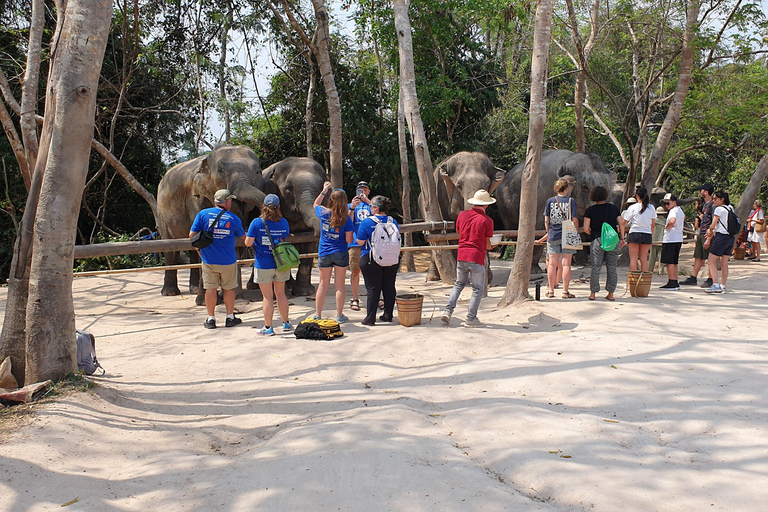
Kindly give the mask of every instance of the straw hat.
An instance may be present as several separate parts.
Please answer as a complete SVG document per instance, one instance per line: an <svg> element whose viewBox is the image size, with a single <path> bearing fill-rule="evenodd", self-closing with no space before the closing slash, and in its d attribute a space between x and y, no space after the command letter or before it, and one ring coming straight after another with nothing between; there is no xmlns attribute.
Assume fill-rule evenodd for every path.
<svg viewBox="0 0 768 512"><path fill-rule="evenodd" d="M664 206L660 206L656 208L656 213L659 214L664 214L664 215L668 214L668 212Z"/></svg>
<svg viewBox="0 0 768 512"><path fill-rule="evenodd" d="M496 203L496 199L491 197L488 191L481 189L476 192L473 197L468 200L469 203L475 205L488 205Z"/></svg>

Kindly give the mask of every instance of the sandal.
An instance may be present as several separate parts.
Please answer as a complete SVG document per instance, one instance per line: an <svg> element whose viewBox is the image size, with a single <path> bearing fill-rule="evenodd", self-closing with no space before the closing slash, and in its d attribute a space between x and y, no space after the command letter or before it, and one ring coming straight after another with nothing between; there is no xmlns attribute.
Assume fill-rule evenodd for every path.
<svg viewBox="0 0 768 512"><path fill-rule="evenodd" d="M350 309L354 311L358 311L360 310L359 299L351 299L350 302Z"/></svg>
<svg viewBox="0 0 768 512"><path fill-rule="evenodd" d="M553 291L548 291L546 295L547 298L554 298L555 295Z"/></svg>
<svg viewBox="0 0 768 512"><path fill-rule="evenodd" d="M563 299L569 299L577 297L575 295L568 292L564 292L562 296Z"/></svg>
<svg viewBox="0 0 768 512"><path fill-rule="evenodd" d="M384 310L385 305L383 300L379 300L378 307L379 310Z"/></svg>
<svg viewBox="0 0 768 512"><path fill-rule="evenodd" d="M595 300L595 294L590 294L588 298L588 299L592 301Z"/></svg>
<svg viewBox="0 0 768 512"><path fill-rule="evenodd" d="M605 298L606 300L611 301L615 301L615 298L609 295L608 294Z"/></svg>

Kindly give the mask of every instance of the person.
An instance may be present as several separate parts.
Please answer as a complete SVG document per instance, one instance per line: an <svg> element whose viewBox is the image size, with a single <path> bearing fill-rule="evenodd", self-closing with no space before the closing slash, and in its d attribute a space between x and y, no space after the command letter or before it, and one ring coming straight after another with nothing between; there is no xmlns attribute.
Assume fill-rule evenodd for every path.
<svg viewBox="0 0 768 512"><path fill-rule="evenodd" d="M486 190L480 189L468 201L473 207L461 212L458 216L455 224L459 237L457 256L457 276L446 307L441 317L442 323L449 324L460 295L468 282L473 289L469 304L466 320L463 325L471 328L484 326L477 316L486 280L486 251L494 247L490 241L493 234L493 220L487 215L486 210L488 206L497 202Z"/></svg>
<svg viewBox="0 0 768 512"><path fill-rule="evenodd" d="M561 178L555 182L554 189L557 195L547 200L544 211L545 226L546 234L536 242L547 242L547 266L548 288L547 297L553 298L555 288L558 283L558 271L562 269L563 291L562 299L576 298L569 291L571 275L571 261L576 249L562 249L562 221L569 219L573 220L574 225L578 230L578 222L576 201L569 196L573 185L569 180Z"/></svg>
<svg viewBox="0 0 768 512"><path fill-rule="evenodd" d="M663 205L656 208L657 216L655 220L652 241L652 245L649 254L649 271L654 272L656 268L656 264L660 257L662 248L661 244L663 240L668 211ZM663 273L664 264L659 264L659 276Z"/></svg>
<svg viewBox="0 0 768 512"><path fill-rule="evenodd" d="M714 211L711 224L707 232L707 236L710 240L709 254L707 262L713 285L705 291L709 293L724 293L728 274L728 264L736 238L727 231L728 221L728 216L733 213L733 209L727 207L730 205L728 192L716 191L713 196ZM722 278L718 278L717 262L719 258Z"/></svg>
<svg viewBox="0 0 768 512"><path fill-rule="evenodd" d="M747 221L748 236L748 240L751 244L752 248L752 253L749 259L756 262L760 262L761 246L764 237L765 227L765 217L762 208L762 202L758 199L756 199L753 204L754 209Z"/></svg>
<svg viewBox="0 0 768 512"><path fill-rule="evenodd" d="M343 189L332 189L330 182L325 182L323 189L314 202L315 213L321 223L321 234L318 249L318 266L320 277L315 300L316 313L313 318L318 319L322 318L322 312L327 292L330 286L331 275L334 274L335 297L336 303L336 320L340 323L348 322L348 317L342 313L345 301L345 283L346 271L349 264L348 244L353 241L353 222L349 215L347 196ZM322 206L322 202L330 195L327 208Z"/></svg>
<svg viewBox="0 0 768 512"><path fill-rule="evenodd" d="M705 262L708 261L709 250L704 248L705 237L711 225L714 206L712 196L715 188L710 184L703 184L698 188L702 201L700 206L701 210L698 220L698 225L699 231L694 250L694 265L692 271L693 274L679 284L683 285L698 285L698 275ZM710 275L700 286L704 288L710 288L713 282Z"/></svg>
<svg viewBox="0 0 768 512"><path fill-rule="evenodd" d="M646 187L642 186L637 186L635 193L635 197L637 202L629 207L622 218L621 222L626 230L626 224L630 224L629 234L627 240L629 247L630 271L638 271L638 259L640 263L640 270L644 271L648 271L648 253L652 243L652 237L654 222L657 215L655 209L649 205L649 196Z"/></svg>
<svg viewBox="0 0 768 512"><path fill-rule="evenodd" d="M667 266L668 282L664 285L660 287L661 290L672 291L680 289L678 278L678 270L679 256L683 241L683 231L685 219L685 215L681 208L677 205L677 197L671 193L667 193L662 200L664 206L668 211L662 243L661 263Z"/></svg>
<svg viewBox="0 0 768 512"><path fill-rule="evenodd" d="M396 221L387 215L391 207L391 202L389 198L379 195L372 199L370 205L371 215L362 220L356 234L357 243L361 247L360 268L364 278L367 295L366 308L366 315L361 324L369 326L375 325L376 315L379 308L379 298L382 297L384 306L383 313L378 319L383 322L392 322L396 293L396 276L399 268L398 264L387 266L381 266L370 257L371 248L370 240L378 220L383 223L392 222L399 227Z"/></svg>
<svg viewBox="0 0 768 512"><path fill-rule="evenodd" d="M235 247L236 239L245 237L245 232L239 217L230 212L232 200L237 198L226 189L220 189L215 193L214 200L215 206L201 211L197 214L189 232L190 239L199 232L206 230L212 231L213 240L210 245L200 250L203 284L205 291L205 302L208 316L204 324L205 328L216 329L215 308L217 301L217 288L221 286L226 312L225 327L233 327L243 322L234 315L235 292L238 282Z"/></svg>
<svg viewBox="0 0 768 512"><path fill-rule="evenodd" d="M285 282L291 278L290 270L279 271L272 253L272 247L285 240L289 233L289 226L287 220L282 217L279 197L274 194L268 194L265 198L260 217L253 220L250 225L245 240L245 245L254 248L254 267L256 271L256 281L262 293L262 305L264 320L264 327L257 332L261 335L270 336L274 335L273 321L274 311L274 300L277 299L277 305L283 324L283 332L291 331L293 327L289 319L289 305L285 290Z"/></svg>
<svg viewBox="0 0 768 512"><path fill-rule="evenodd" d="M589 300L595 300L596 293L600 290L599 276L604 261L607 275L605 288L608 293L605 298L610 301L615 301L614 295L618 280L617 268L619 249L624 246L624 233L623 228L620 224L620 213L617 207L611 203L607 203L609 195L608 190L602 186L595 186L590 193L590 201L595 202L585 211L583 231L590 236L590 243L591 271ZM609 225L618 233L620 242L612 251L605 251L602 247L602 230L605 223Z"/></svg>
<svg viewBox="0 0 768 512"><path fill-rule="evenodd" d="M354 233L358 231L361 223L364 219L371 215L371 210L370 189L368 183L364 181L360 181L356 187L356 195L348 206L353 221ZM350 281L352 296L350 300L350 309L354 311L360 311L359 298L359 286L361 270L360 265L362 247L355 238L349 245L350 275Z"/></svg>

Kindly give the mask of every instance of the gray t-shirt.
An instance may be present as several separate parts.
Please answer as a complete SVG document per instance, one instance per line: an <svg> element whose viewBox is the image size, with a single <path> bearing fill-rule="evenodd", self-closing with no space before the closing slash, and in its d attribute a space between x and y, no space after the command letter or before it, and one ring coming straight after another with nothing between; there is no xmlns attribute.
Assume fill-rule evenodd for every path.
<svg viewBox="0 0 768 512"><path fill-rule="evenodd" d="M548 240L554 241L562 239L562 221L569 220L575 217L577 210L576 202L573 198L556 196L547 200L544 211L544 216L549 218L549 227L550 225Z"/></svg>

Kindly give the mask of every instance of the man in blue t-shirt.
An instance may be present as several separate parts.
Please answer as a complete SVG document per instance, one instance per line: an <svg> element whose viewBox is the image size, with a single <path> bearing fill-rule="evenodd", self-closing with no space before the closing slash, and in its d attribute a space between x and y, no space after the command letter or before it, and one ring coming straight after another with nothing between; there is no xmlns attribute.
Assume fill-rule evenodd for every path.
<svg viewBox="0 0 768 512"><path fill-rule="evenodd" d="M189 233L190 238L199 232L207 230L213 233L213 242L208 246L199 250L202 261L203 286L205 290L205 302L208 316L204 324L205 328L212 329L216 328L215 315L215 306L217 302L217 288L221 286L227 315L225 326L232 327L240 324L242 320L234 316L235 290L238 282L237 277L237 256L235 250L236 238L245 238L245 232L239 217L230 212L232 200L236 198L229 190L221 189L215 193L215 207L202 210L197 214Z"/></svg>
<svg viewBox="0 0 768 512"><path fill-rule="evenodd" d="M371 210L370 189L368 183L364 181L360 181L357 185L356 190L356 194L349 206L349 212L353 222L355 235L356 235L361 222L371 215ZM350 309L357 311L360 309L359 302L359 287L361 270L360 267L361 247L357 242L357 237L349 245L349 258L351 274L350 279L351 289L353 297L350 301Z"/></svg>

